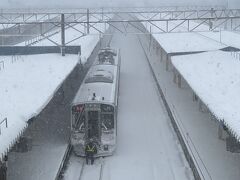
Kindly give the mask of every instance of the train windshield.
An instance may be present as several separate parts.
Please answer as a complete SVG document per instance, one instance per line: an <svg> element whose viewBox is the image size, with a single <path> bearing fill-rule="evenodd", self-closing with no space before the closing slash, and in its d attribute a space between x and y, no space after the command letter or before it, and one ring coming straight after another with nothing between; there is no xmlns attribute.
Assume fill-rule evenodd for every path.
<svg viewBox="0 0 240 180"><path fill-rule="evenodd" d="M97 140L100 136L99 129L99 112L97 111L89 111L88 114L88 137L89 139L93 138L97 138Z"/></svg>
<svg viewBox="0 0 240 180"><path fill-rule="evenodd" d="M101 120L102 124L101 124L103 132L104 131L108 131L113 129L114 127L114 107L111 105L102 104L101 107Z"/></svg>
<svg viewBox="0 0 240 180"><path fill-rule="evenodd" d="M85 116L84 105L75 105L77 106L73 106L72 109L72 128L75 130L82 132L84 132L85 128Z"/></svg>
<svg viewBox="0 0 240 180"><path fill-rule="evenodd" d="M115 56L117 55L110 51L104 51L100 53L99 53L98 57L99 55L99 63L108 63L113 65L114 63L114 56Z"/></svg>

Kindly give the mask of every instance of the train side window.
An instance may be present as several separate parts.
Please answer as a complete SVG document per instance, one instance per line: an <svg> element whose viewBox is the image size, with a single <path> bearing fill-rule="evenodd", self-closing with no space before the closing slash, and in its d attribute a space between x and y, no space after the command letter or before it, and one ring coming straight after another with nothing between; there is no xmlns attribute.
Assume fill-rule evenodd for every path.
<svg viewBox="0 0 240 180"><path fill-rule="evenodd" d="M114 115L112 114L102 114L101 117L102 125L102 129L108 131L106 130L110 130L114 128Z"/></svg>

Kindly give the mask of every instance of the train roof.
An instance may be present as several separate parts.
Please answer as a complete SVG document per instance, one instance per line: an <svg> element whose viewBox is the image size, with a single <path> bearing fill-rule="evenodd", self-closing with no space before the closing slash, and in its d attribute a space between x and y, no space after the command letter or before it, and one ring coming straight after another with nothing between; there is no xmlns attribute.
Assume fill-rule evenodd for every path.
<svg viewBox="0 0 240 180"><path fill-rule="evenodd" d="M83 85L82 85L75 98L73 102L73 104L78 104L83 103L94 102L109 103L114 104L115 100L115 86L111 83L88 83ZM93 100L94 95L94 93L96 97Z"/></svg>
<svg viewBox="0 0 240 180"><path fill-rule="evenodd" d="M82 84L73 101L73 104L85 103L90 102L94 102L109 103L114 104L115 102L115 93L116 87L117 73L118 69L117 66L111 65L96 65L92 66L85 78ZM93 99L94 95L93 96L94 93L96 97L94 101Z"/></svg>

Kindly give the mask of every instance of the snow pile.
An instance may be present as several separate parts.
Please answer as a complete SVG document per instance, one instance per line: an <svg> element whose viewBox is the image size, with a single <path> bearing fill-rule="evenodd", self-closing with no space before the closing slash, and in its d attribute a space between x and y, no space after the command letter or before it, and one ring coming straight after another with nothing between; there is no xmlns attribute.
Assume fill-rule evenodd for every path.
<svg viewBox="0 0 240 180"><path fill-rule="evenodd" d="M78 60L77 55L67 55L63 57L58 54L44 54L42 55L21 56L17 61L12 63L12 57L10 56L0 57L0 60L4 60L5 68L0 71L0 102L1 100L0 109L0 121L6 117L8 120L8 128L5 128L4 123L1 127L2 132L0 136L0 155L6 151L9 146L27 125L27 120L36 115L45 107L61 84L76 65Z"/></svg>
<svg viewBox="0 0 240 180"><path fill-rule="evenodd" d="M199 97L219 120L224 120L225 123L236 137L239 139L240 137L240 98L239 94L240 90L240 70L240 62L236 59L232 57L230 53L226 52L216 51L214 52L210 52L198 54L184 56L180 56L172 57L172 62L175 67L184 78Z"/></svg>

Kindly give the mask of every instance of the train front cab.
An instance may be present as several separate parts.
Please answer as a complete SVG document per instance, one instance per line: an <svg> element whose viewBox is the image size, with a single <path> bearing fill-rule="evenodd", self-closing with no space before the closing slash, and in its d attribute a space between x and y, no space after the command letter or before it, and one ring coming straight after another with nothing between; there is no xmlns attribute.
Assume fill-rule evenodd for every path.
<svg viewBox="0 0 240 180"><path fill-rule="evenodd" d="M107 156L112 155L115 150L116 146L116 117L115 106L109 104L91 103L82 104L76 105L72 107L72 130L71 141L75 153L80 156L85 156L85 151L84 151L86 144L91 138L98 146L98 152L96 156Z"/></svg>

